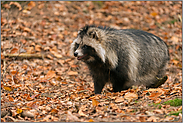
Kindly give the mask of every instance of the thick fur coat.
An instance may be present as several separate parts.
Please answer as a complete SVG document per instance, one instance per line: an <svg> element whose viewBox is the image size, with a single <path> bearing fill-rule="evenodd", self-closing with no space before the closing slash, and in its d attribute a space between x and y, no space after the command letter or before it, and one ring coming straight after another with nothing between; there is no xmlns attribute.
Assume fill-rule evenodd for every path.
<svg viewBox="0 0 183 123"><path fill-rule="evenodd" d="M88 66L94 81L94 85L95 93L101 93L104 86L107 82L111 82L113 86L113 91L115 92L127 89L133 85L140 85L142 84L148 87L154 87L152 86L158 82L157 77L160 78L164 76L166 66L169 60L169 55L167 46L163 40L153 34L138 30L131 29L117 30L112 28L91 26L86 26L78 31L78 35L71 45L71 54L75 56L80 60L84 61Z"/></svg>

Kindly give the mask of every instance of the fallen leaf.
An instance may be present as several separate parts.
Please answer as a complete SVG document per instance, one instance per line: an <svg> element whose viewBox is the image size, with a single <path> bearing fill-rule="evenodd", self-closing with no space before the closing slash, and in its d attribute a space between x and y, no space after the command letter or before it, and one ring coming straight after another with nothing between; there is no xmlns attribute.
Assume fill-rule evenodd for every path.
<svg viewBox="0 0 183 123"><path fill-rule="evenodd" d="M99 102L97 100L93 99L92 100L92 105L94 106L98 106Z"/></svg>
<svg viewBox="0 0 183 123"><path fill-rule="evenodd" d="M48 71L45 77L46 79L50 79L56 76L55 71Z"/></svg>
<svg viewBox="0 0 183 123"><path fill-rule="evenodd" d="M17 108L16 112L19 114L22 113L22 109Z"/></svg>
<svg viewBox="0 0 183 123"><path fill-rule="evenodd" d="M3 88L7 91L12 91L14 89L10 86L4 86Z"/></svg>
<svg viewBox="0 0 183 123"><path fill-rule="evenodd" d="M89 116L85 114L82 110L81 108L78 113L81 117L82 116L88 117Z"/></svg>
<svg viewBox="0 0 183 123"><path fill-rule="evenodd" d="M138 99L138 95L134 93L126 93L124 97L126 99L130 101L133 99Z"/></svg>
<svg viewBox="0 0 183 123"><path fill-rule="evenodd" d="M163 110L157 109L156 108L153 112L156 114L163 114Z"/></svg>
<svg viewBox="0 0 183 123"><path fill-rule="evenodd" d="M171 40L175 43L178 43L179 39L178 37L174 36L172 36L170 40Z"/></svg>
<svg viewBox="0 0 183 123"><path fill-rule="evenodd" d="M59 53L54 51L50 51L54 56L58 58L62 58L62 55Z"/></svg>
<svg viewBox="0 0 183 123"><path fill-rule="evenodd" d="M41 46L40 45L36 45L35 48L36 51L41 51Z"/></svg>
<svg viewBox="0 0 183 123"><path fill-rule="evenodd" d="M88 122L96 122L92 119L89 119Z"/></svg>
<svg viewBox="0 0 183 123"><path fill-rule="evenodd" d="M10 96L7 96L9 97L9 101L11 102L15 101L13 100L15 99Z"/></svg>
<svg viewBox="0 0 183 123"><path fill-rule="evenodd" d="M1 54L1 59L4 59L5 58L2 52Z"/></svg>
<svg viewBox="0 0 183 123"><path fill-rule="evenodd" d="M149 15L152 15L154 17L158 14L155 12L153 12Z"/></svg>
<svg viewBox="0 0 183 123"><path fill-rule="evenodd" d="M67 111L67 116L66 121L75 121L73 122L79 121L79 118L71 113L70 111Z"/></svg>
<svg viewBox="0 0 183 123"><path fill-rule="evenodd" d="M18 50L17 48L13 48L10 52L12 54L16 53Z"/></svg>
<svg viewBox="0 0 183 123"><path fill-rule="evenodd" d="M149 122L157 122L157 118L158 119L160 118L153 116L150 117L146 120Z"/></svg>
<svg viewBox="0 0 183 123"><path fill-rule="evenodd" d="M124 100L124 98L122 97L117 97L115 100L116 103L123 102Z"/></svg>
<svg viewBox="0 0 183 123"><path fill-rule="evenodd" d="M58 112L58 110L56 109L52 109L51 112L51 114L57 114Z"/></svg>
<svg viewBox="0 0 183 123"><path fill-rule="evenodd" d="M37 5L36 4L34 1L30 1L28 5L28 10L30 10Z"/></svg>
<svg viewBox="0 0 183 123"><path fill-rule="evenodd" d="M15 70L11 70L11 74L14 75L19 73L19 72Z"/></svg>
<svg viewBox="0 0 183 123"><path fill-rule="evenodd" d="M74 71L70 71L69 70L68 75L78 75L78 72Z"/></svg>
<svg viewBox="0 0 183 123"><path fill-rule="evenodd" d="M22 115L23 117L34 118L35 114L29 111L23 111L21 115Z"/></svg>
<svg viewBox="0 0 183 123"><path fill-rule="evenodd" d="M6 4L3 5L3 7L7 8L5 9L10 9L10 5Z"/></svg>
<svg viewBox="0 0 183 123"><path fill-rule="evenodd" d="M32 99L28 93L28 95L26 99L28 101L32 101L33 99L33 97Z"/></svg>
<svg viewBox="0 0 183 123"><path fill-rule="evenodd" d="M154 100L159 100L159 98L158 97L162 95L162 93L156 92L152 92L149 97L149 99Z"/></svg>
<svg viewBox="0 0 183 123"><path fill-rule="evenodd" d="M10 5L14 5L18 7L20 11L21 9L22 11L22 9L21 5L17 2L10 2L9 6Z"/></svg>

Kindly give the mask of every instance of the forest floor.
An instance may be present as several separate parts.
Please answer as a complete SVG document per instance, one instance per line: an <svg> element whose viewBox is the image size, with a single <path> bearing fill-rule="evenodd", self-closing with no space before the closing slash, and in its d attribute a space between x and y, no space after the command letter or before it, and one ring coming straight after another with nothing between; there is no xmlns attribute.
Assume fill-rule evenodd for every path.
<svg viewBox="0 0 183 123"><path fill-rule="evenodd" d="M80 2L56 1L38 2L1 2L1 122L49 122L53 121L62 122L143 122L182 122L182 1L136 1L127 2L125 1L95 2L90 1ZM82 62L70 55L70 45L77 35L77 31L87 24L92 24L120 29L137 29L146 31L154 34L158 36L166 42L168 46L170 55L170 61L166 72L168 79L164 84L157 88L153 88L145 89L140 86L116 93L112 92L111 85L106 85L101 94L94 95L94 85L87 66Z"/></svg>

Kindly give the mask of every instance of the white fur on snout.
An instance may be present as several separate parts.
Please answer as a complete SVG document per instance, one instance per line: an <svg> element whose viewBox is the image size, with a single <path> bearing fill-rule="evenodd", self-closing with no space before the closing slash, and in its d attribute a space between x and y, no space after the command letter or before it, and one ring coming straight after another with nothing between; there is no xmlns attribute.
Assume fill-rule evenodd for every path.
<svg viewBox="0 0 183 123"><path fill-rule="evenodd" d="M76 56L80 56L78 57L85 55L83 54L81 49L78 49L74 52L79 54Z"/></svg>

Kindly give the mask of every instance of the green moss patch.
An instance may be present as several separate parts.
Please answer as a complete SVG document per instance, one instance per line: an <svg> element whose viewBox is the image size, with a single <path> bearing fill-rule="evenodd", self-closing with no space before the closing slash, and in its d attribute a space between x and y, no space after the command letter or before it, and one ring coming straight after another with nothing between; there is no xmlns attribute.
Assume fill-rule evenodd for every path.
<svg viewBox="0 0 183 123"><path fill-rule="evenodd" d="M182 99L175 98L177 99L170 100L163 103L164 105L177 106L181 106L182 104Z"/></svg>

